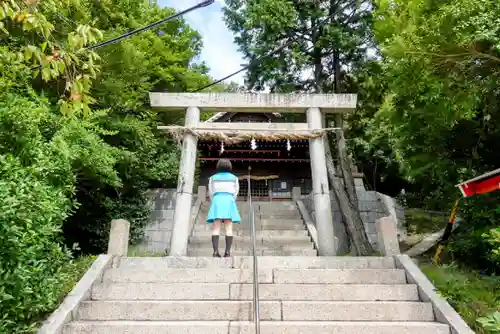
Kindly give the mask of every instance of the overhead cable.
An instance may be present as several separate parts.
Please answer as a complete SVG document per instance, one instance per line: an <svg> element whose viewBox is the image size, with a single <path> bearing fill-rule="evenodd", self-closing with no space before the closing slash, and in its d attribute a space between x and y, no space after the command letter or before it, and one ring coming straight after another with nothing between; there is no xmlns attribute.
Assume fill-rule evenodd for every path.
<svg viewBox="0 0 500 334"><path fill-rule="evenodd" d="M167 22L178 18L198 9L209 6L215 2L215 0L205 0L198 4L175 14L141 28L136 29L106 41L101 42L97 44L85 48L81 51L92 51L114 43L118 42L135 35L152 29L157 27ZM32 70L40 69L41 65L39 65L32 68Z"/></svg>

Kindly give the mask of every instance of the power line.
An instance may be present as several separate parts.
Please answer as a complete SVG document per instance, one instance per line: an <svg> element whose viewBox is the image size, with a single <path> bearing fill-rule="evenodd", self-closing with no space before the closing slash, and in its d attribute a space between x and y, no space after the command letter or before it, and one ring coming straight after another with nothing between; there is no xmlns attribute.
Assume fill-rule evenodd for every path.
<svg viewBox="0 0 500 334"><path fill-rule="evenodd" d="M167 22L182 16L192 11L200 8L209 6L215 2L215 0L206 0L196 5L178 13L149 25L132 31L124 34L120 36L97 44L86 48L88 51L97 49L122 40L137 34L154 28L163 24Z"/></svg>
<svg viewBox="0 0 500 334"><path fill-rule="evenodd" d="M246 70L250 67L250 65L246 65L239 70L230 74L227 76L217 80L211 83L206 85L201 88L195 90L192 92L198 92L210 87L211 87L224 81Z"/></svg>
<svg viewBox="0 0 500 334"><path fill-rule="evenodd" d="M175 14L161 20L148 25L123 34L117 37L111 39L88 47L81 51L92 51L103 47L120 41L140 33L150 30L159 26L167 22L175 19L185 15L192 11L196 10L200 8L206 7L214 3L216 0L206 0L198 4ZM41 65L39 65L32 68L32 70L40 69Z"/></svg>

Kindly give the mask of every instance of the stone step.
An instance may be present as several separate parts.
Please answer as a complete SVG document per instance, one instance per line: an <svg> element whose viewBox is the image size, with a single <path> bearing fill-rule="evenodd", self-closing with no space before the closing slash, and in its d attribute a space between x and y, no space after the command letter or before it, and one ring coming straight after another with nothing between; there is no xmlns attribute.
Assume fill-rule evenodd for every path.
<svg viewBox="0 0 500 334"><path fill-rule="evenodd" d="M308 320L320 321L324 320L337 321L435 321L434 317L433 308L431 303L418 302L382 301L363 301L359 302L353 301L282 301L282 320L291 320L295 321Z"/></svg>
<svg viewBox="0 0 500 334"><path fill-rule="evenodd" d="M254 214L259 215L274 215L272 214L281 215L294 215L301 216L300 212L297 208L289 209L273 208L275 209L256 209L254 210ZM238 209L240 213L248 214L250 212L247 208Z"/></svg>
<svg viewBox="0 0 500 334"><path fill-rule="evenodd" d="M289 245L282 242L280 243L270 243L264 244L261 242L256 242L256 246L258 251L299 251L303 251L314 250L314 246L312 242L308 242L301 244L295 244ZM249 251L253 248L251 242L246 242L235 241L232 245L232 252L241 251ZM203 243L191 244L188 245L188 250L192 251L194 250L207 251L211 251L212 249L211 241L210 240ZM222 237L219 243L219 250L221 251L225 249L225 241Z"/></svg>
<svg viewBox="0 0 500 334"><path fill-rule="evenodd" d="M306 230L306 226L301 223L299 224L287 224L289 225L282 224L270 225L272 224L264 225L256 224L255 227L256 231L283 230L297 231ZM248 233L251 230L250 225L233 225L233 231L243 231ZM210 226L198 224L194 226L193 231L211 231L212 227Z"/></svg>
<svg viewBox="0 0 500 334"><path fill-rule="evenodd" d="M301 236L308 237L308 231L304 229L298 230L256 230L256 238L260 239L272 237L279 238L299 237ZM211 237L212 233L210 229L204 229L206 230L199 229L197 230L193 229L192 236L207 237ZM250 231L247 229L233 229L233 236L250 236ZM224 230L222 227L221 231L221 235L226 235Z"/></svg>
<svg viewBox="0 0 500 334"><path fill-rule="evenodd" d="M99 284L94 287L92 293L91 300L226 300L230 299L230 283L110 283L108 282L103 284Z"/></svg>
<svg viewBox="0 0 500 334"><path fill-rule="evenodd" d="M281 257L258 257L258 264L260 269L264 269L268 268L275 269L374 269L395 269L394 259L391 257L339 257L335 256L329 257L310 257L288 256ZM136 257L124 258L120 260L120 268L124 270L128 269L145 270L158 270L170 268L242 268L250 269L253 268L253 259L250 257L212 258L211 255L207 257Z"/></svg>
<svg viewBox="0 0 500 334"><path fill-rule="evenodd" d="M236 283L113 283L96 284L92 292L92 300L229 300L253 300L253 285L248 283L242 284ZM418 301L419 297L416 285L382 285L368 284L364 285L352 284L334 284L330 285L314 284L269 284L259 284L260 300L293 300L328 301Z"/></svg>
<svg viewBox="0 0 500 334"><path fill-rule="evenodd" d="M255 334L254 322L220 321L78 321L69 324L65 328L63 334L172 334ZM443 324L428 322L370 322L316 321L264 321L260 323L261 334L309 334L313 333L324 334L424 334L450 334L449 326Z"/></svg>
<svg viewBox="0 0 500 334"><path fill-rule="evenodd" d="M279 206L275 206L270 208L262 208L255 206L253 207L254 213L259 213L270 214L274 213L283 214L290 214L288 213L300 214L300 212L296 206L288 208L284 208ZM241 212L248 213L249 209L247 205L242 205L244 206L238 206L238 210ZM208 212L209 210L209 206L208 206L201 211L205 211Z"/></svg>
<svg viewBox="0 0 500 334"><path fill-rule="evenodd" d="M355 322L333 321L264 321L260 323L260 334L267 334L329 334L333 333L338 334L450 334L450 330L448 325L430 322L409 322L383 321L365 322L359 321ZM255 334L255 326L253 322L230 322L228 334ZM157 332L144 332L144 334L154 334Z"/></svg>
<svg viewBox="0 0 500 334"><path fill-rule="evenodd" d="M310 237L302 235L301 236L291 237L275 237L267 236L259 238L256 238L256 242L262 245L287 244L285 245L303 245L307 247L311 241ZM211 243L211 234L206 236L193 236L189 237L189 244L193 245ZM237 235L233 237L233 243L246 244L251 245L252 241L251 236L239 236ZM220 239L220 243L225 243L225 239L223 235Z"/></svg>
<svg viewBox="0 0 500 334"><path fill-rule="evenodd" d="M260 315L262 321L270 320L299 321L320 321L324 320L333 321L434 321L432 304L422 302L364 301L358 302L344 301L260 301ZM252 320L253 316L252 301L207 301L90 301L82 302L77 315L78 320L120 320L181 321L198 320L202 321L211 320Z"/></svg>
<svg viewBox="0 0 500 334"><path fill-rule="evenodd" d="M297 225L304 224L302 219L300 217L296 219L291 218L281 219L272 218L268 219L257 219L257 216L255 220L256 225L260 224L264 226L269 225ZM240 225L244 225L245 221L244 219ZM247 224L249 227L249 222Z"/></svg>
<svg viewBox="0 0 500 334"><path fill-rule="evenodd" d="M62 334L151 334L227 334L229 330L229 321L77 321L66 325ZM430 334L434 334L432 331Z"/></svg>
<svg viewBox="0 0 500 334"><path fill-rule="evenodd" d="M314 244L309 240L305 239L300 242L291 243L283 241L270 241L262 242L262 240L257 240L256 243L257 249L262 250L292 250L296 251L314 249ZM232 250L249 250L252 246L252 242L249 240L244 240L244 241L234 239L232 246ZM211 240L205 239L204 241L196 242L190 242L188 248L191 250L198 249L211 248ZM219 249L225 249L225 237L221 237L219 244Z"/></svg>
<svg viewBox="0 0 500 334"><path fill-rule="evenodd" d="M274 269L267 267L259 267L259 283L309 284L407 284L405 271L401 269L345 269L341 270L335 269ZM145 269L113 268L106 271L104 275L104 281L126 283L176 283L252 283L253 269L207 268L172 268L143 270Z"/></svg>
<svg viewBox="0 0 500 334"><path fill-rule="evenodd" d="M302 220L302 216L298 213L281 213L283 214L277 213L269 213L265 214L259 214L254 217L257 219L261 219L265 220L276 219L282 220L287 219L298 220Z"/></svg>
<svg viewBox="0 0 500 334"><path fill-rule="evenodd" d="M259 256L317 256L317 250L313 249L305 250L284 250L256 249L256 255ZM212 248L204 248L188 247L187 255L193 257L206 256L213 253ZM240 249L234 249L230 252L232 256L250 256L253 254L251 249L246 250ZM221 253L223 252L222 246L220 249Z"/></svg>
<svg viewBox="0 0 500 334"><path fill-rule="evenodd" d="M302 216L298 213L294 213L288 212L287 213L271 212L267 213L255 212L254 214L254 218L256 221L259 220L268 220L275 219L284 220L288 219L297 220L302 220ZM240 211L240 215L242 219L242 221L249 221L250 219L249 213ZM206 213L201 213L199 217L206 218L208 212Z"/></svg>
<svg viewBox="0 0 500 334"><path fill-rule="evenodd" d="M120 268L107 269L104 275L104 281L122 283L215 283L249 283L253 282L253 270L249 269L213 268L176 268L152 269L146 270L142 269ZM272 283L273 277L272 269L259 269L259 282L264 283Z"/></svg>
<svg viewBox="0 0 500 334"><path fill-rule="evenodd" d="M267 218L275 217L283 219L296 217L296 219L301 219L302 217L299 211L298 210L292 211L269 210L267 211L254 211L254 216L257 220L257 218L262 218L269 217ZM245 219L249 218L249 211L247 210L239 210L241 217ZM202 215L207 215L208 211L206 212L202 212Z"/></svg>
<svg viewBox="0 0 500 334"><path fill-rule="evenodd" d="M279 201L281 202L263 202L255 203L253 204L258 206L259 210L293 210L297 210L297 206L295 202L289 201L291 202L283 202Z"/></svg>
<svg viewBox="0 0 500 334"><path fill-rule="evenodd" d="M302 219L271 219L261 220L255 219L255 225L264 227L273 226L303 226L304 224ZM243 218L242 222L233 224L233 228L239 228L241 227L250 228L250 222ZM195 224L194 227L207 227L211 228L212 226L211 224L207 224L204 220Z"/></svg>
<svg viewBox="0 0 500 334"><path fill-rule="evenodd" d="M293 300L297 301L301 300L314 301L419 301L418 289L416 285L406 284L384 285L386 284L259 284L259 294L260 300ZM253 284L230 284L230 299L237 300L253 300Z"/></svg>
<svg viewBox="0 0 500 334"><path fill-rule="evenodd" d="M252 301L213 301L207 300L205 301L97 301L83 302L78 311L78 320L133 320L166 321L180 321L199 320L203 321L212 320L253 320L253 312ZM260 303L260 315L262 320L281 320L281 302L264 301Z"/></svg>
<svg viewBox="0 0 500 334"><path fill-rule="evenodd" d="M280 283L309 284L407 284L405 270L401 269L385 269L381 270L375 269L357 269L353 270L321 269L273 269L273 283Z"/></svg>

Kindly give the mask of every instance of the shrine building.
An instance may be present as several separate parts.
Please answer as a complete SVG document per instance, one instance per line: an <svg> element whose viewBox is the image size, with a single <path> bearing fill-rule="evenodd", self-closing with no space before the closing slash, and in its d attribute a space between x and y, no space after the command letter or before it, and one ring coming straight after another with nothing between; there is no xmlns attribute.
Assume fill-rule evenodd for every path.
<svg viewBox="0 0 500 334"><path fill-rule="evenodd" d="M309 153L309 143L307 139L265 141L261 140L247 141L241 143L229 145L217 140L199 139L198 144L198 155L200 163L199 178L199 185L208 185L208 178L214 174L217 161L222 158L230 159L233 166L233 173L240 178L240 199L246 199L248 190L247 184L248 174L248 167L251 167L251 185L252 197L258 201L269 201L292 200L292 187L300 187L302 195L308 195L312 190L312 183ZM204 123L281 123L285 123L284 117L279 113L219 112Z"/></svg>

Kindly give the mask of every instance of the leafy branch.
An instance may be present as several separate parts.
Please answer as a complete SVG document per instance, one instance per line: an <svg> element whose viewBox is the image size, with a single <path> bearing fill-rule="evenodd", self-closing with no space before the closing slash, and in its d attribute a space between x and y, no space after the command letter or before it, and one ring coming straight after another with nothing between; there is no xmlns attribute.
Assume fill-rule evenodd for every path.
<svg viewBox="0 0 500 334"><path fill-rule="evenodd" d="M0 1L0 31L8 37L11 31L20 26L24 32L33 32L43 41L23 46L17 51L12 50L16 57L27 66L33 66L38 69L32 72L34 79L40 75L44 83L56 80L64 80L64 91L58 102L62 114L68 116L81 114L86 117L91 112L89 107L94 101L90 94L91 85L99 70L98 62L100 58L95 52L85 50L86 46L96 43L104 37L101 31L88 25L79 24L75 31L68 34L64 45L58 44L53 37L54 26L47 19L42 10L42 6L56 9L70 4L70 1L47 0L42 3L31 0L26 0L22 2L14 0Z"/></svg>

